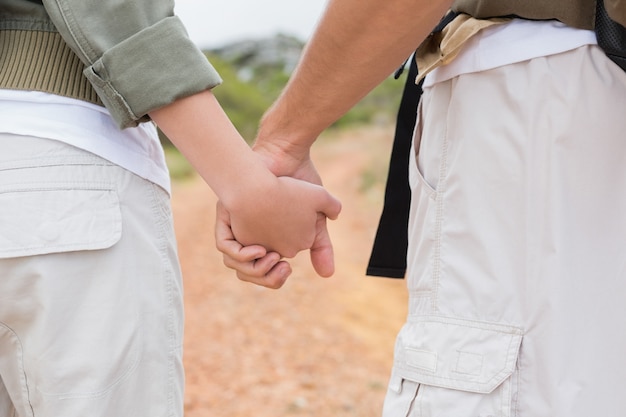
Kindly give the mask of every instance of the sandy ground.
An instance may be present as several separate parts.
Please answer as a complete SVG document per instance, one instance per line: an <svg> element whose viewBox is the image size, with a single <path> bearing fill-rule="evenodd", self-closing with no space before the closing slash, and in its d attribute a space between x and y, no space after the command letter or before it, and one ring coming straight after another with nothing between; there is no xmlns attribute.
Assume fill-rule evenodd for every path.
<svg viewBox="0 0 626 417"><path fill-rule="evenodd" d="M336 256L336 273L332 278L324 279L317 276L308 262L308 254L301 254L292 261L294 274L283 288L277 291L260 288L237 280L233 272L222 265L220 254L216 251L213 233L215 197L203 182L197 179L174 184L173 201L175 220L185 284L186 329L184 350L187 385L185 405L186 417L267 417L290 416L340 417L347 416L372 417L380 415L391 365L394 340L406 314L406 291L402 280L366 277L364 273L382 204L384 184L380 178L385 174L393 133L391 128L374 127L338 134L329 134L315 145L313 155L327 188L343 202L343 211L339 219L330 225Z"/></svg>

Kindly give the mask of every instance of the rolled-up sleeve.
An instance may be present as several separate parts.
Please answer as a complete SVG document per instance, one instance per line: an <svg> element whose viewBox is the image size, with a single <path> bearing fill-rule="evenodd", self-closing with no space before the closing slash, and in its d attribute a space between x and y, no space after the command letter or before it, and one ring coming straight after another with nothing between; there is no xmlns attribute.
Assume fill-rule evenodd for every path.
<svg viewBox="0 0 626 417"><path fill-rule="evenodd" d="M120 127L129 127L147 119L147 114L153 110L171 103L177 99L214 87L221 82L221 78L198 47L190 40L183 24L173 11L173 1L153 0L44 0L45 7L57 29L70 47L86 65L84 73Z"/></svg>

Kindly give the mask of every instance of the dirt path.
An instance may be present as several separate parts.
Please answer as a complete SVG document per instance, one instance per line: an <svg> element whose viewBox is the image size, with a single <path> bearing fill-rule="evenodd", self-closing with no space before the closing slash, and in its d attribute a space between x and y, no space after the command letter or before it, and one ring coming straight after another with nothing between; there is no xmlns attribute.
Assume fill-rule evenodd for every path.
<svg viewBox="0 0 626 417"><path fill-rule="evenodd" d="M231 270L224 267L214 244L213 227L215 197L200 179L174 185L173 205L186 291L185 299L186 309L185 362L187 376L186 417L266 417L293 416L338 417L348 416L379 417L391 365L394 340L406 313L406 294L403 281L366 277L364 273L381 206L383 183L379 182L361 192L363 184L385 172L392 132L389 128L370 128L347 133L330 135L320 140L314 149L314 159L328 189L342 200L344 208L339 220L330 225L336 256L336 274L330 279L318 278L308 263L307 254L302 254L292 261L294 273L282 290L272 291L238 281Z"/></svg>

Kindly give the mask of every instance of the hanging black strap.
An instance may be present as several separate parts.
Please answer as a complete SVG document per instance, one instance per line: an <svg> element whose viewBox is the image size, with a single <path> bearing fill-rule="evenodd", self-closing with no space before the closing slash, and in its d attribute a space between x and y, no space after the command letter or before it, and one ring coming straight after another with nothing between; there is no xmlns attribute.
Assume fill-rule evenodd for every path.
<svg viewBox="0 0 626 417"><path fill-rule="evenodd" d="M415 82L417 74L417 67L413 58L410 65L397 117L396 127L385 191L384 205L367 270L367 275L397 278L403 278L406 270L406 254L408 242L407 234L410 199L410 190L408 180L408 159L410 152L412 136L416 121L417 106L421 95L421 82L418 86Z"/></svg>
<svg viewBox="0 0 626 417"><path fill-rule="evenodd" d="M406 270L406 259L408 243L408 223L410 203L410 189L408 179L408 171L411 142L416 122L417 108L422 92L422 82L415 84L418 72L415 59L410 59L409 71L404 88L398 113L389 169L386 185L384 204L367 270L367 275L394 278L403 278ZM439 32L458 15L451 12L446 15L432 32ZM403 65L396 75L396 79L402 71Z"/></svg>

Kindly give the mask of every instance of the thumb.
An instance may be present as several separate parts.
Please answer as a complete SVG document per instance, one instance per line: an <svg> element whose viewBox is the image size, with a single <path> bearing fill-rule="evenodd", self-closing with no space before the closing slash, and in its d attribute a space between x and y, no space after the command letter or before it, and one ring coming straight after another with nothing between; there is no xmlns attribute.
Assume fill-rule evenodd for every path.
<svg viewBox="0 0 626 417"><path fill-rule="evenodd" d="M334 272L334 258L333 249L327 227L326 216L319 212L316 223L316 233L315 240L310 249L310 255L311 263L317 273L323 277L330 277Z"/></svg>

